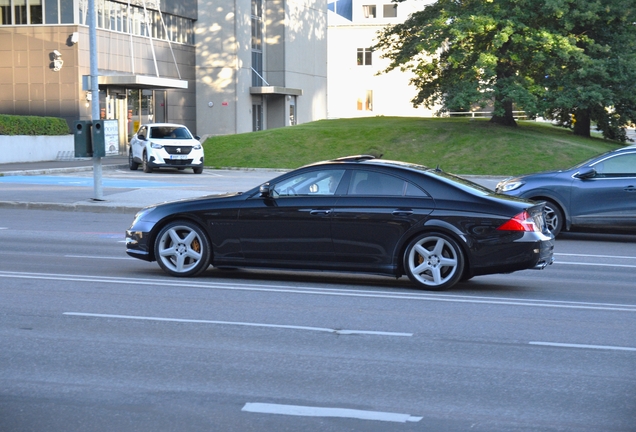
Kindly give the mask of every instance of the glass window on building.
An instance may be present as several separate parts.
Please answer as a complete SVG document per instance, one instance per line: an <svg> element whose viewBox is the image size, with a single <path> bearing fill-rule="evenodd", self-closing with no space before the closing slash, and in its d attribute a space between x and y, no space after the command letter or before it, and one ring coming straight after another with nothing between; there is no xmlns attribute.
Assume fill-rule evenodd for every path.
<svg viewBox="0 0 636 432"><path fill-rule="evenodd" d="M252 86L260 86L264 85L263 81L263 63L262 40L262 0L252 0L251 32L252 68Z"/></svg>
<svg viewBox="0 0 636 432"><path fill-rule="evenodd" d="M27 15L26 0L13 0L14 8L14 25L23 25L27 24Z"/></svg>
<svg viewBox="0 0 636 432"><path fill-rule="evenodd" d="M386 18L393 18L397 17L397 4L386 4L384 5L383 6L383 17Z"/></svg>
<svg viewBox="0 0 636 432"><path fill-rule="evenodd" d="M43 13L42 0L28 0L29 6L30 24L43 24Z"/></svg>
<svg viewBox="0 0 636 432"><path fill-rule="evenodd" d="M59 0L60 6L60 24L74 24L74 4L73 0Z"/></svg>
<svg viewBox="0 0 636 432"><path fill-rule="evenodd" d="M372 49L370 48L358 48L357 51L357 65L371 65L372 63Z"/></svg>
<svg viewBox="0 0 636 432"><path fill-rule="evenodd" d="M58 10L59 12L58 4L58 0L45 0L45 24L55 24L59 23Z"/></svg>
<svg viewBox="0 0 636 432"><path fill-rule="evenodd" d="M376 6L374 5L364 5L363 8L363 14L365 18L376 18Z"/></svg>
<svg viewBox="0 0 636 432"><path fill-rule="evenodd" d="M11 25L11 7L10 0L0 0L0 24L5 25Z"/></svg>
<svg viewBox="0 0 636 432"><path fill-rule="evenodd" d="M357 100L357 111L373 111L373 90L366 90Z"/></svg>
<svg viewBox="0 0 636 432"><path fill-rule="evenodd" d="M253 104L252 107L252 117L253 131L258 131L262 130L263 126L263 109L262 104Z"/></svg>

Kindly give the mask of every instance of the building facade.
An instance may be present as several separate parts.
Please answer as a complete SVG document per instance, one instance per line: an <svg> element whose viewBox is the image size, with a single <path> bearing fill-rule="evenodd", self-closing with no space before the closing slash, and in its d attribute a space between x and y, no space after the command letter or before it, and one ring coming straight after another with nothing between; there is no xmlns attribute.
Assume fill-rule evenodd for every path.
<svg viewBox="0 0 636 432"><path fill-rule="evenodd" d="M433 0L409 0L399 3L393 3L389 0L329 0L328 9L328 74L329 78L328 93L328 118L344 118L378 116L408 116L429 117L434 115L435 109L414 108L411 101L416 95L417 89L410 85L411 74L397 70L386 73L380 73L388 67L389 61L381 58L380 52L376 52L371 48L377 43L377 33L388 25L404 22L414 12L422 9Z"/></svg>
<svg viewBox="0 0 636 432"><path fill-rule="evenodd" d="M218 3L215 7L200 8L196 31L197 49L197 130L214 135L246 132L287 126L326 118L327 106L327 0L236 0Z"/></svg>
<svg viewBox="0 0 636 432"><path fill-rule="evenodd" d="M118 119L121 150L141 122L171 120L194 127L196 116L194 104L194 74L195 50L193 38L197 4L193 0L165 2L160 9L155 3L134 1L123 3L107 0L97 0L95 4L97 13L97 51L99 82L99 99L101 119ZM76 120L87 120L91 118L91 98L89 84L90 66L89 33L87 23L88 1L81 0L0 0L0 112L6 114L52 116L65 118L70 126Z"/></svg>
<svg viewBox="0 0 636 432"><path fill-rule="evenodd" d="M118 120L121 152L141 123L167 121L186 124L194 133L215 135L250 131L283 126L326 118L326 0L210 0L131 0L127 1L95 0L100 117ZM63 117L72 126L74 120L91 120L90 66L88 0L0 0L0 113L7 114Z"/></svg>

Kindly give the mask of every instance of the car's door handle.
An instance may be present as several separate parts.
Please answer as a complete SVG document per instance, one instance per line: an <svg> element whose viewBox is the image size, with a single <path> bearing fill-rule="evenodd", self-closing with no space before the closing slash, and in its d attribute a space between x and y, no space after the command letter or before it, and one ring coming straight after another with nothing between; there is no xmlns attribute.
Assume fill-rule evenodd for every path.
<svg viewBox="0 0 636 432"><path fill-rule="evenodd" d="M330 209L320 209L316 210L312 210L310 211L310 215L327 215L331 213L333 211Z"/></svg>
<svg viewBox="0 0 636 432"><path fill-rule="evenodd" d="M631 186L626 187L624 190L627 192L636 192L636 187L629 185Z"/></svg>
<svg viewBox="0 0 636 432"><path fill-rule="evenodd" d="M407 216L413 214L413 211L409 209L397 209L399 210L395 210L391 213L395 216Z"/></svg>

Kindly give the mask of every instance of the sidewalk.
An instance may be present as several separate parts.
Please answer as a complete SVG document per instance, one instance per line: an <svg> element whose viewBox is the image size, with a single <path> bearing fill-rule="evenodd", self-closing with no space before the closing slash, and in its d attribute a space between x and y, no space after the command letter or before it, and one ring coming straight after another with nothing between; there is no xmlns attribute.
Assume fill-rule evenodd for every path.
<svg viewBox="0 0 636 432"><path fill-rule="evenodd" d="M0 176L31 175L37 175L70 172L93 171L93 158L72 158L74 159L37 162L29 162L0 164ZM109 156L101 159L102 169L116 169L128 167L128 161L126 156Z"/></svg>
<svg viewBox="0 0 636 432"><path fill-rule="evenodd" d="M203 196L212 193L220 193L228 191L213 191L211 185L179 184L160 174L143 177L139 180L119 179L108 174L116 170L128 170L128 161L126 156L110 156L101 159L103 200L95 200L93 177L93 158L87 158L26 163L0 164L0 208L27 209L134 214L141 208L160 202ZM201 177L192 175L186 182L190 184L192 177Z"/></svg>

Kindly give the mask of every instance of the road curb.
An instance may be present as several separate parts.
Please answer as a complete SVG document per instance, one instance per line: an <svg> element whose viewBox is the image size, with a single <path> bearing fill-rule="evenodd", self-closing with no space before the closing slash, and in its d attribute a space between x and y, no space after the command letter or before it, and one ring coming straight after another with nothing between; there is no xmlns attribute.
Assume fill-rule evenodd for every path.
<svg viewBox="0 0 636 432"><path fill-rule="evenodd" d="M48 210L72 212L112 213L121 214L129 214L133 215L143 207L133 207L117 205L106 205L102 202L71 203L69 204L60 203L28 202L0 201L0 208L13 209L44 210Z"/></svg>
<svg viewBox="0 0 636 432"><path fill-rule="evenodd" d="M9 171L0 173L0 177L3 176L24 176L54 174L66 173L81 172L92 171L94 166L81 166L79 167L51 168L45 169L27 170ZM110 170L123 169L128 168L128 165L122 165L103 165L101 170Z"/></svg>

